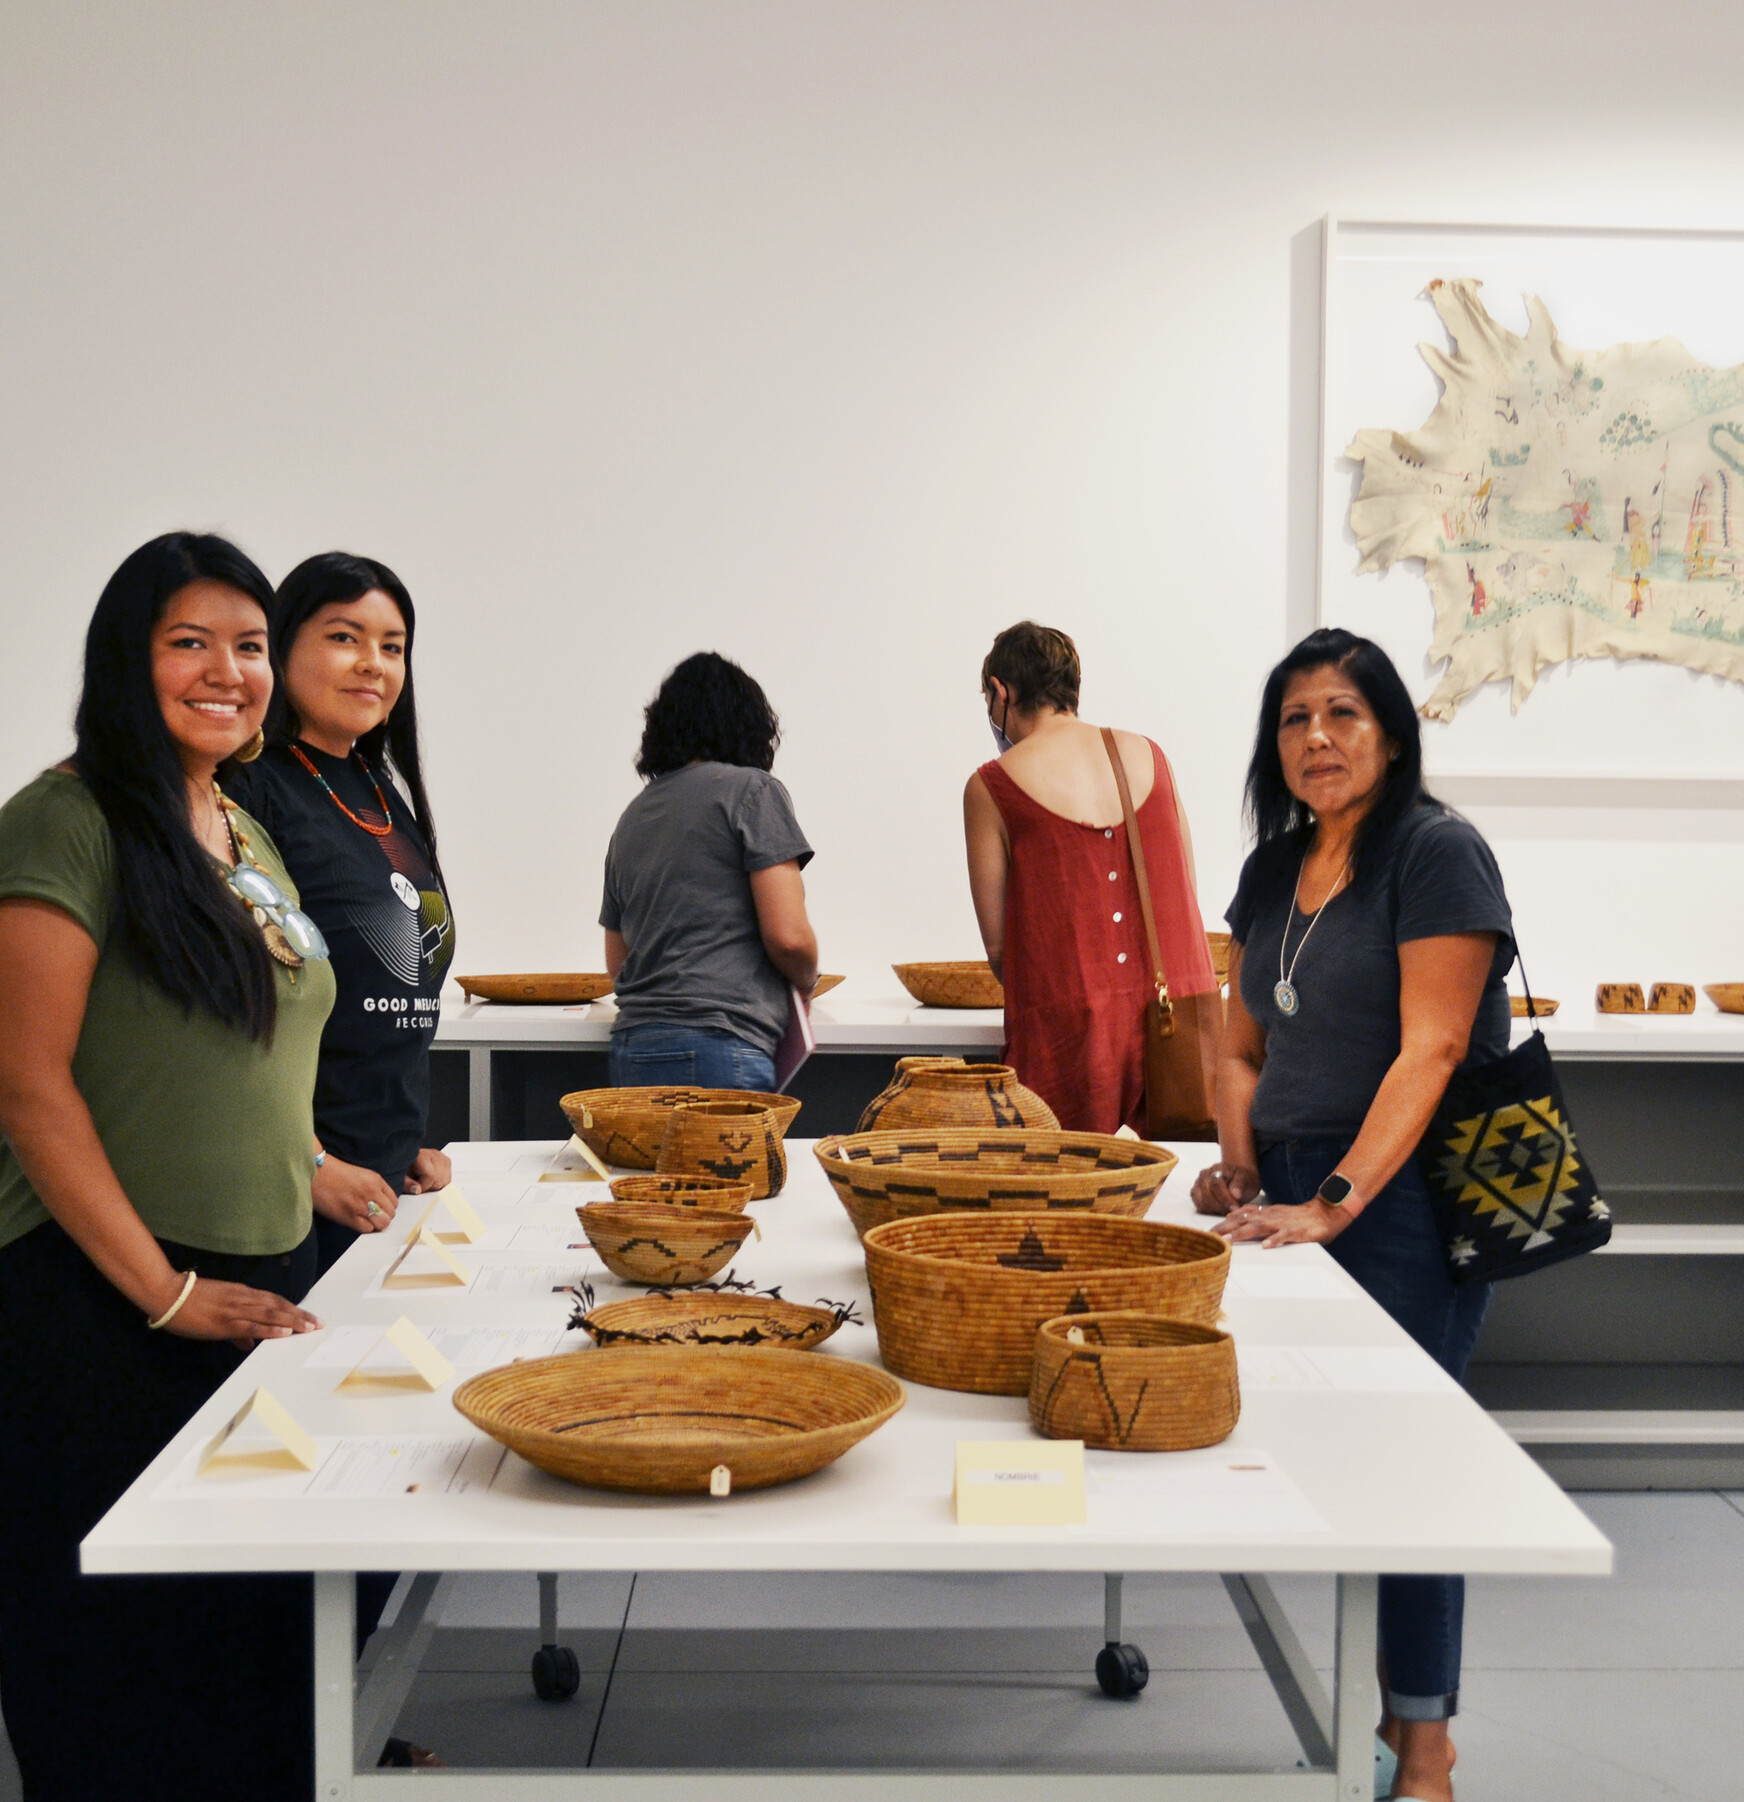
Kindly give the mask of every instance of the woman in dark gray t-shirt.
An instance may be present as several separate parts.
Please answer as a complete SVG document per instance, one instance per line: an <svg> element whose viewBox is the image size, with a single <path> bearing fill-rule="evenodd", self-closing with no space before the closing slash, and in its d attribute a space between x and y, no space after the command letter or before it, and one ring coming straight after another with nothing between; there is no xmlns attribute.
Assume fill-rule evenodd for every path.
<svg viewBox="0 0 1744 1802"><path fill-rule="evenodd" d="M737 665L713 653L698 653L675 667L648 708L636 766L647 785L621 816L608 849L600 920L619 1013L610 1044L609 1073L613 1086L679 1084L760 1090L774 1087L773 1057L788 1022L791 986L808 995L817 980L817 944L807 917L801 871L812 856L784 786L770 773L780 725L760 686Z"/></svg>
<svg viewBox="0 0 1744 1802"><path fill-rule="evenodd" d="M1477 830L1422 791L1419 721L1399 675L1380 647L1340 630L1321 630L1300 643L1269 676L1246 791L1258 839L1231 905L1231 992L1218 1085L1221 1160L1194 1184L1195 1206L1227 1217L1217 1229L1235 1240L1320 1243L1453 1377L1462 1378L1490 1298L1487 1284L1455 1285L1414 1153L1456 1067L1506 1053L1510 1028L1504 978L1514 956L1510 911L1494 856ZM1436 1802L1452 1798L1447 1720L1457 1708L1463 1578L1382 1577L1380 1619L1385 1708L1381 1734L1399 1758L1396 1794Z"/></svg>

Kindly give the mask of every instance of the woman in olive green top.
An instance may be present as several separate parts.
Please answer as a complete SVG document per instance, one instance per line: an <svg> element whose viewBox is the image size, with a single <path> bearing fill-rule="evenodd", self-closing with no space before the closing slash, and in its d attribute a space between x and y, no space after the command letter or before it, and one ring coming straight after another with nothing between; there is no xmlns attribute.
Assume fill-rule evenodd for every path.
<svg viewBox="0 0 1744 1802"><path fill-rule="evenodd" d="M29 1802L95 1796L307 1797L312 1787L309 1580L297 1577L87 1578L78 1575L78 1542L254 1343L318 1325L297 1303L315 1273L311 1227L312 1095L320 1035L334 995L324 947L265 833L221 794L223 772L258 739L272 684L267 643L272 591L259 569L223 539L174 533L134 552L106 586L88 630L75 759L31 782L0 810L0 1545L0 1697Z"/></svg>

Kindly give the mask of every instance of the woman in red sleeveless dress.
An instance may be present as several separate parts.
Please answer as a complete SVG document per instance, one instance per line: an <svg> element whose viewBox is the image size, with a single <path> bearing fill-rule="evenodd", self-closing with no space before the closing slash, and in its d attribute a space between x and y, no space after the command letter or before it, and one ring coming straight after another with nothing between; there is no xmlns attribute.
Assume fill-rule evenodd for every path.
<svg viewBox="0 0 1744 1802"><path fill-rule="evenodd" d="M972 893L988 958L1005 988L1005 1061L1049 1103L1067 1129L1112 1132L1123 1124L1144 1133L1144 1013L1153 992L1144 929L1118 790L1100 730L1076 717L1081 673L1075 647L1064 634L1026 621L999 635L982 669L983 688L1001 757L980 767L965 790L965 822ZM1163 960L1173 995L1214 993L1217 986L1195 893L1190 838L1165 755L1151 740L1124 731L1116 734L1145 851Z"/></svg>

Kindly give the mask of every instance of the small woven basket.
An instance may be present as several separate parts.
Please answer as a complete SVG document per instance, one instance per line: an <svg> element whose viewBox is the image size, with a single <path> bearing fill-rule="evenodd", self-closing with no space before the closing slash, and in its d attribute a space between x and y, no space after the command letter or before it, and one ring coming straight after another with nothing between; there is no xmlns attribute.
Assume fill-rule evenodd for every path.
<svg viewBox="0 0 1744 1802"><path fill-rule="evenodd" d="M859 1234L888 1221L957 1210L992 1212L1078 1211L1137 1217L1145 1214L1178 1158L1160 1145L1112 1135L1050 1131L978 1131L954 1128L829 1136L816 1143L815 1155Z"/></svg>
<svg viewBox="0 0 1744 1802"><path fill-rule="evenodd" d="M534 974L462 976L455 979L467 996L493 1003L516 1004L572 1004L600 999L612 992L613 979L605 973L538 973Z"/></svg>
<svg viewBox="0 0 1744 1802"><path fill-rule="evenodd" d="M840 974L820 974L809 998L814 1001L837 987L845 980L845 976Z"/></svg>
<svg viewBox="0 0 1744 1802"><path fill-rule="evenodd" d="M1058 1315L1137 1309L1214 1326L1230 1261L1230 1244L1219 1236L1172 1224L1086 1214L949 1214L888 1222L867 1232L863 1242L882 1361L895 1373L938 1388L1024 1396L1029 1390L1037 1329Z"/></svg>
<svg viewBox="0 0 1744 1802"><path fill-rule="evenodd" d="M650 1205L671 1205L741 1212L752 1198L752 1185L748 1180L738 1181L710 1176L642 1174L614 1179L609 1186L614 1200L626 1203Z"/></svg>
<svg viewBox="0 0 1744 1802"><path fill-rule="evenodd" d="M1036 1335L1029 1403L1032 1426L1046 1438L1082 1439L1088 1447L1131 1451L1177 1451L1213 1445L1230 1435L1240 1416L1240 1399L1234 1341L1216 1328L1135 1310L1060 1317L1044 1322Z"/></svg>
<svg viewBox="0 0 1744 1802"><path fill-rule="evenodd" d="M583 1317L582 1324L600 1346L635 1343L656 1345L733 1346L771 1345L794 1350L811 1350L838 1330L842 1317L830 1308L807 1306L772 1297L688 1293L680 1295L646 1295L597 1307Z"/></svg>
<svg viewBox="0 0 1744 1802"><path fill-rule="evenodd" d="M1560 1002L1556 999L1534 995L1532 999L1531 1013L1537 1017L1547 1018L1552 1016L1559 1010ZM1530 1017L1526 996L1510 996L1510 1012L1512 1017L1521 1018Z"/></svg>
<svg viewBox="0 0 1744 1802"><path fill-rule="evenodd" d="M863 1111L856 1130L860 1133L921 1127L968 1127L982 1129L1059 1128L1058 1118L1042 1097L1019 1082L1016 1071L1007 1065L901 1059L892 1081Z"/></svg>
<svg viewBox="0 0 1744 1802"><path fill-rule="evenodd" d="M1717 983L1704 985L1704 992L1717 1009L1724 1013L1739 1014L1744 1013L1744 983Z"/></svg>
<svg viewBox="0 0 1744 1802"><path fill-rule="evenodd" d="M1222 931L1207 931L1206 937L1217 985L1220 989L1227 986L1229 979L1230 950L1233 934Z"/></svg>
<svg viewBox="0 0 1744 1802"><path fill-rule="evenodd" d="M1003 1008L1004 990L985 960L979 961L905 963L891 966L900 981L918 1003L942 1008L977 1009Z"/></svg>
<svg viewBox="0 0 1744 1802"><path fill-rule="evenodd" d="M627 1280L658 1287L687 1286L708 1280L727 1264L757 1224L746 1213L603 1201L575 1209L590 1244L610 1271Z"/></svg>
<svg viewBox="0 0 1744 1802"><path fill-rule="evenodd" d="M668 1085L664 1086L608 1088L576 1092L561 1097L560 1105L577 1136L603 1161L619 1168L654 1170L670 1115L677 1108L712 1102L754 1103L775 1114L778 1134L784 1134L802 1105L789 1096L759 1092Z"/></svg>
<svg viewBox="0 0 1744 1802"><path fill-rule="evenodd" d="M786 1181L787 1168L781 1127L773 1110L751 1101L713 1101L686 1106L671 1112L655 1163L660 1174L702 1174L751 1182L753 1200L778 1194Z"/></svg>
<svg viewBox="0 0 1744 1802"><path fill-rule="evenodd" d="M887 1421L905 1401L902 1386L882 1370L853 1360L773 1349L625 1346L524 1361L475 1376L455 1390L454 1405L473 1425L548 1473L585 1486L652 1494L718 1494L791 1482L831 1463Z"/></svg>

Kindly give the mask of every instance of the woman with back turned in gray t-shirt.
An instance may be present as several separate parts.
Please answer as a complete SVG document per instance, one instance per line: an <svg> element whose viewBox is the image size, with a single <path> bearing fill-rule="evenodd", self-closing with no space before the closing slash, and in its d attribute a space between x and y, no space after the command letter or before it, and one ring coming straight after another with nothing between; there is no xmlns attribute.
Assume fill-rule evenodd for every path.
<svg viewBox="0 0 1744 1802"><path fill-rule="evenodd" d="M1231 905L1231 993L1217 1093L1221 1160L1198 1179L1192 1197L1200 1211L1226 1215L1218 1231L1268 1246L1317 1241L1455 1378L1462 1378L1490 1298L1487 1284L1455 1286L1414 1154L1453 1072L1467 1059L1487 1060L1507 1052L1510 1028L1504 977L1514 958L1511 915L1495 859L1478 831L1423 792L1418 718L1399 674L1379 646L1340 630L1319 630L1299 644L1268 677L1246 790L1257 841ZM1452 1802L1449 1720L1457 1705L1464 1579L1390 1576L1381 1578L1382 1736L1399 1759L1395 1784L1377 1784L1377 1794Z"/></svg>
<svg viewBox="0 0 1744 1802"><path fill-rule="evenodd" d="M773 1057L788 1022L791 986L808 995L817 980L817 945L806 912L801 870L812 857L786 790L770 771L780 734L778 720L760 686L736 664L709 651L678 664L648 707L636 767L647 785L621 816L607 852L601 920L618 1009L608 1059L612 1086L686 1084L767 1091L774 1085Z"/></svg>

